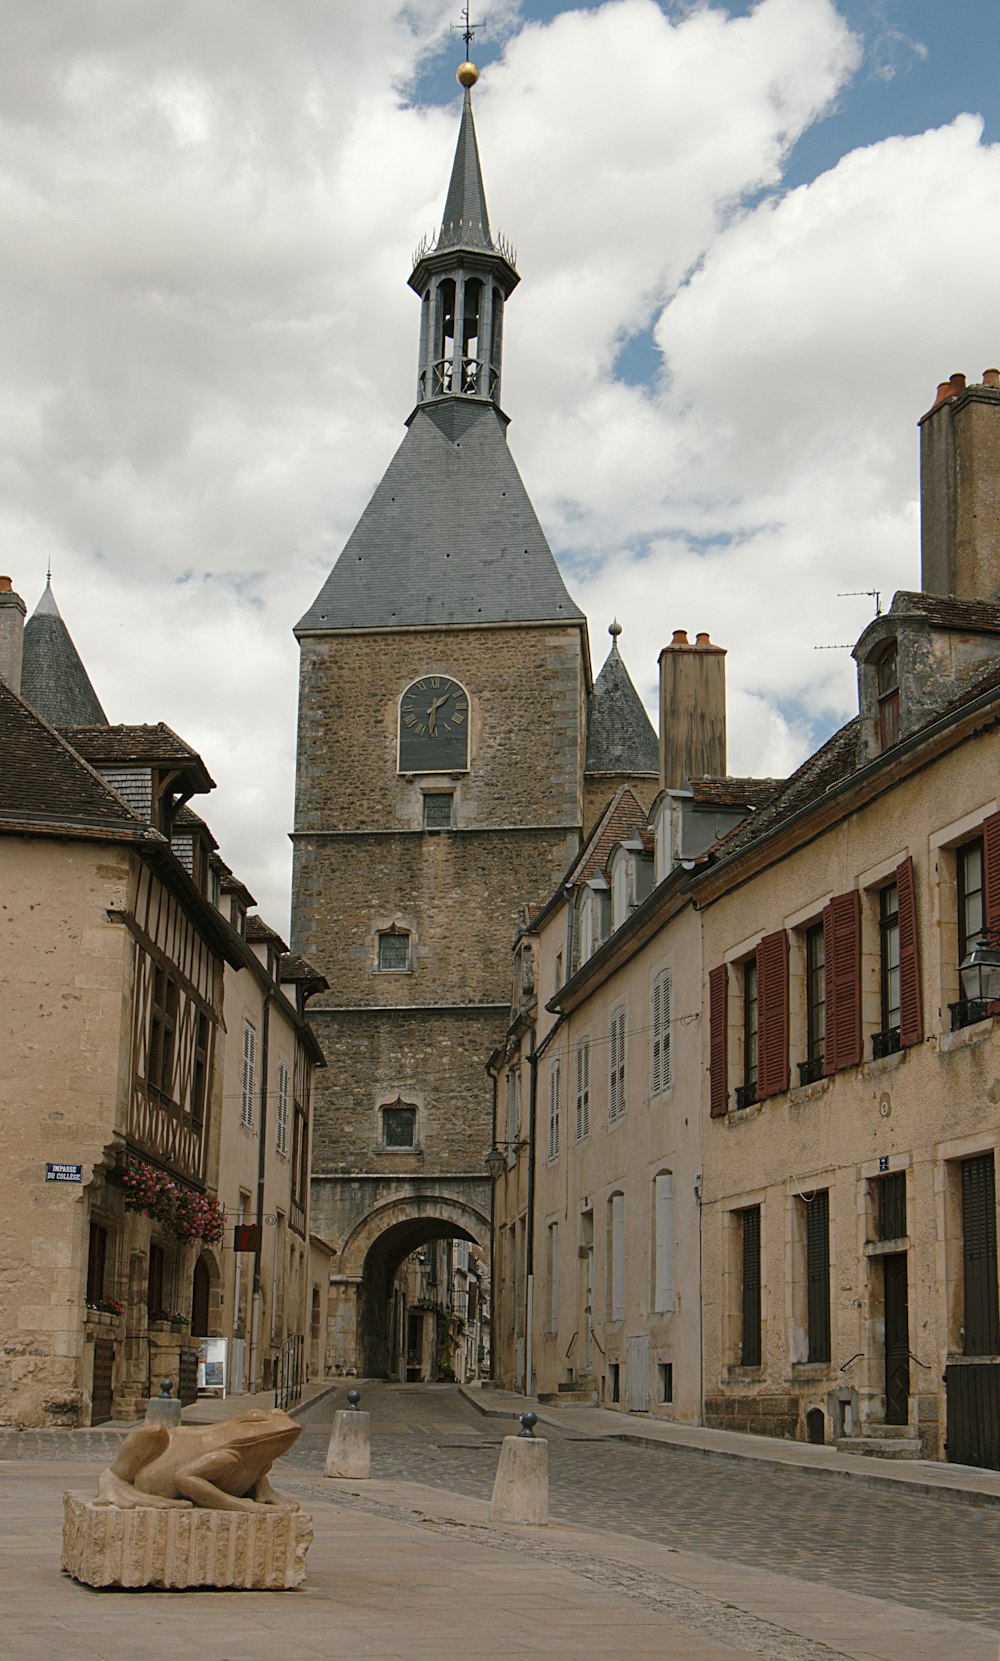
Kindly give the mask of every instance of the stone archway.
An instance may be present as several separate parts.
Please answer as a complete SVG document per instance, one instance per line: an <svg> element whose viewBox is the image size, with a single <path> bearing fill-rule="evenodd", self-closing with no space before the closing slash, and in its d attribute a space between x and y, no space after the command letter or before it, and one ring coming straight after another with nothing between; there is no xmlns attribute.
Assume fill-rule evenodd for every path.
<svg viewBox="0 0 1000 1661"><path fill-rule="evenodd" d="M487 1213L455 1197L422 1193L397 1197L368 1215L345 1243L341 1255L342 1286L346 1297L353 1293L354 1352L358 1371L369 1377L385 1377L389 1370L389 1318L391 1293L397 1269L409 1255L430 1242L450 1238L465 1239L489 1250L489 1219Z"/></svg>

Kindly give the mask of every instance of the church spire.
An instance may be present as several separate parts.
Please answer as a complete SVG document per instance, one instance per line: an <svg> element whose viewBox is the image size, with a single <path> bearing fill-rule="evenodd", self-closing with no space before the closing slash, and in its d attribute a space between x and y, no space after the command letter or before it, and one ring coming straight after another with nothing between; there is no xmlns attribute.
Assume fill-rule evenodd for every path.
<svg viewBox="0 0 1000 1661"><path fill-rule="evenodd" d="M418 388L418 404L460 396L499 404L504 303L519 281L512 251L501 238L494 240L490 228L473 115L471 93L480 71L468 60L458 67L457 78L465 90L461 123L441 227L435 241L419 248L409 282L422 300Z"/></svg>

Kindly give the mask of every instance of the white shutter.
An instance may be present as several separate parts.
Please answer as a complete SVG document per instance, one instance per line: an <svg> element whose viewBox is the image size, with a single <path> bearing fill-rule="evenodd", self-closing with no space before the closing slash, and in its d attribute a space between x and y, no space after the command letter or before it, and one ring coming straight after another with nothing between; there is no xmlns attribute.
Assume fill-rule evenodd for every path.
<svg viewBox="0 0 1000 1661"><path fill-rule="evenodd" d="M671 975L669 970L664 970L657 977L652 986L651 1038L651 1091L656 1095L670 1085L670 1025Z"/></svg>
<svg viewBox="0 0 1000 1661"><path fill-rule="evenodd" d="M611 1321L621 1321L624 1317L625 1293L624 1258L625 1242L625 1196L619 1193L612 1196L611 1205Z"/></svg>
<svg viewBox="0 0 1000 1661"><path fill-rule="evenodd" d="M590 1048L589 1041L585 1041L578 1045L576 1053L576 1139L579 1140L589 1134L589 1056Z"/></svg>
<svg viewBox="0 0 1000 1661"><path fill-rule="evenodd" d="M276 1142L276 1152L282 1156L287 1156L288 1098L289 1075L287 1065L281 1061L278 1070L278 1084Z"/></svg>
<svg viewBox="0 0 1000 1661"><path fill-rule="evenodd" d="M254 1121L254 1103L256 1079L256 1049L257 1037L255 1028L249 1021L245 1021L243 1032L242 1081L241 1104L241 1123L248 1128L252 1128Z"/></svg>
<svg viewBox="0 0 1000 1661"><path fill-rule="evenodd" d="M560 1065L557 1059L552 1065L550 1073L549 1136L549 1160L555 1159L559 1154L560 1082Z"/></svg>
<svg viewBox="0 0 1000 1661"><path fill-rule="evenodd" d="M674 1292L672 1173L662 1173L656 1176L654 1183L654 1223L655 1233L654 1256L655 1279L654 1296L654 1310L659 1313L670 1312L675 1308Z"/></svg>
<svg viewBox="0 0 1000 1661"><path fill-rule="evenodd" d="M649 1411L650 1379L650 1343L648 1334L628 1338L627 1350L626 1404L629 1412L645 1412Z"/></svg>
<svg viewBox="0 0 1000 1661"><path fill-rule="evenodd" d="M625 1013L623 1009L612 1018L610 1030L609 1107L609 1119L615 1120L621 1116L625 1107Z"/></svg>
<svg viewBox="0 0 1000 1661"><path fill-rule="evenodd" d="M558 1329L558 1281L559 1269L558 1224L554 1223L549 1226L549 1309L548 1330L555 1333Z"/></svg>
<svg viewBox="0 0 1000 1661"><path fill-rule="evenodd" d="M589 1135L590 1103L590 1083L589 1079L590 1045L588 1040L583 1046L583 1127L582 1134L585 1136Z"/></svg>

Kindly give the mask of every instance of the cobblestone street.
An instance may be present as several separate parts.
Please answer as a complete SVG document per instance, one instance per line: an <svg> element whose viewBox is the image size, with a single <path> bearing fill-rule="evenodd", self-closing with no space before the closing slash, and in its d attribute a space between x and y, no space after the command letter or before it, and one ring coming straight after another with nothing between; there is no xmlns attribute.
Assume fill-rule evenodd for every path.
<svg viewBox="0 0 1000 1661"><path fill-rule="evenodd" d="M707 1553L720 1559L782 1571L844 1590L891 1598L918 1608L1000 1629L1000 1507L974 1507L943 1497L912 1497L793 1470L778 1471L674 1448L637 1448L604 1440L581 1440L547 1424L538 1428L549 1438L550 1502L553 1517L656 1541L672 1549ZM505 1423L478 1413L452 1386L365 1384L361 1404L372 1416L373 1475L417 1481L486 1500L490 1494ZM346 1406L346 1388L301 1415L307 1430L288 1459L299 1465L320 1465L334 1409Z"/></svg>

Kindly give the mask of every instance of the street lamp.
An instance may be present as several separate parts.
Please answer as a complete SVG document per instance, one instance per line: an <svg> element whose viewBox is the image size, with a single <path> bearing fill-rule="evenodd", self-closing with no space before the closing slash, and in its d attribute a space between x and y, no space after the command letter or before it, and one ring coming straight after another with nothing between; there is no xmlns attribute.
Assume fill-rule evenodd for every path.
<svg viewBox="0 0 1000 1661"><path fill-rule="evenodd" d="M1000 1000L1000 950L994 945L981 941L973 946L959 967L963 996L968 1003L980 1003L985 1006Z"/></svg>
<svg viewBox="0 0 1000 1661"><path fill-rule="evenodd" d="M506 1157L500 1145L493 1145L485 1156L485 1163L492 1183L497 1183L503 1173L506 1163Z"/></svg>

